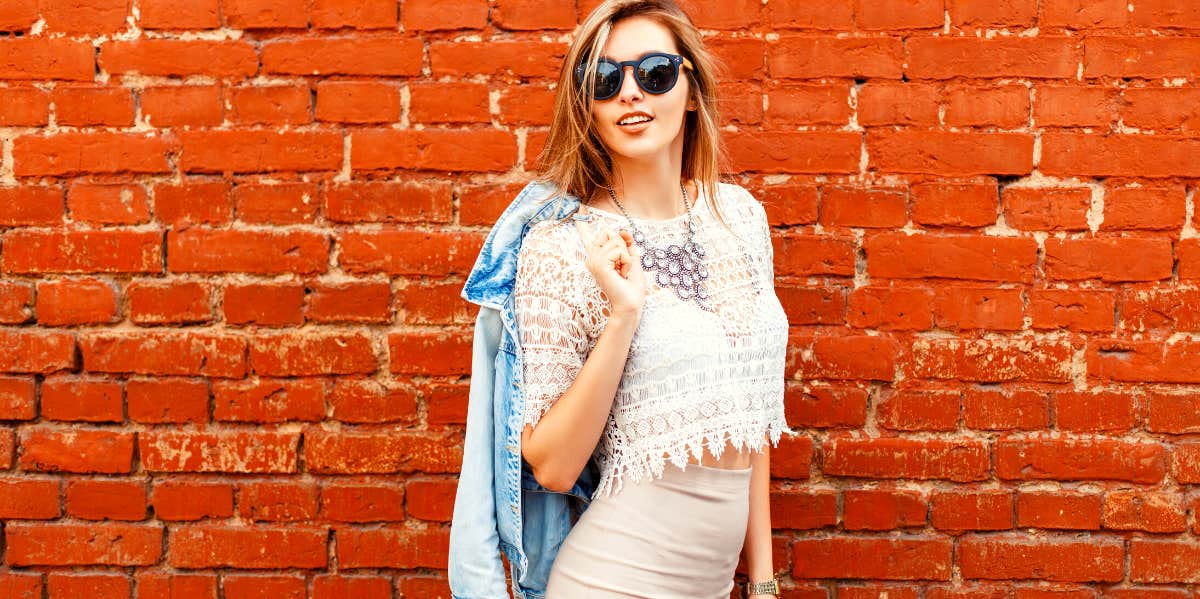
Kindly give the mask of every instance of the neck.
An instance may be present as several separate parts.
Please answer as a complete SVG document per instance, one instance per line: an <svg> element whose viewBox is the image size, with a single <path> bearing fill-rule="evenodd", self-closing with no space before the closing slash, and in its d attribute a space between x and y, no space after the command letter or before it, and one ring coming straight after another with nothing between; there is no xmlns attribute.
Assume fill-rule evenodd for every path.
<svg viewBox="0 0 1200 599"><path fill-rule="evenodd" d="M680 159L664 157L663 159L650 161L614 160L613 167L614 181L613 190L628 213L634 217L662 220L672 218L685 211L680 188L682 164ZM695 196L689 188L689 201L694 204Z"/></svg>

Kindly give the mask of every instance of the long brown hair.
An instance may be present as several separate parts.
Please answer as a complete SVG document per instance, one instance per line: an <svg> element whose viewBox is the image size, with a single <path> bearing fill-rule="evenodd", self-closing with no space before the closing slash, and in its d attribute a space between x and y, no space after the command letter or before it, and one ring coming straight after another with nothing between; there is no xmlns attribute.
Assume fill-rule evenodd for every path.
<svg viewBox="0 0 1200 599"><path fill-rule="evenodd" d="M606 0L594 9L582 24L565 57L558 80L554 113L546 143L538 159L536 170L539 178L554 183L557 194L566 193L587 201L597 190L613 181L611 159L595 129L592 117L593 96L583 91L592 88L599 58L614 24L630 17L641 16L653 19L671 32L682 56L691 61L693 69L682 69L688 78L690 99L696 109L685 112L682 170L681 176L686 180L694 180L709 202L709 207L721 222L726 223L717 206L717 186L722 155L720 140L715 71L719 63L705 48L701 35L685 12L670 0ZM582 85L575 81L574 66L586 59L585 73Z"/></svg>

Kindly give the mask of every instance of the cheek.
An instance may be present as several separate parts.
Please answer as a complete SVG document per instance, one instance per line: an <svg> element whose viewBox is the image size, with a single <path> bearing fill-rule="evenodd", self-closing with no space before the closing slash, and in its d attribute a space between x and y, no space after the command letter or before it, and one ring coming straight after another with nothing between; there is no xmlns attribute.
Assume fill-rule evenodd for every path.
<svg viewBox="0 0 1200 599"><path fill-rule="evenodd" d="M687 98L685 94L678 97L672 98L661 108L660 113L670 121L673 130L676 127L682 128L684 124L686 113Z"/></svg>
<svg viewBox="0 0 1200 599"><path fill-rule="evenodd" d="M593 129L606 146L611 146L612 144L620 141L620 132L615 122L623 112L619 106L603 106L598 103L593 107L592 116L593 121L592 125Z"/></svg>
<svg viewBox="0 0 1200 599"><path fill-rule="evenodd" d="M661 102L661 110L670 114L674 118L678 119L681 123L686 112L687 105L689 101L689 88L682 79L670 92L660 98Z"/></svg>
<svg viewBox="0 0 1200 599"><path fill-rule="evenodd" d="M592 120L596 128L600 130L604 130L609 122L616 118L616 114L610 114L612 111L610 106L598 102L593 105L591 114Z"/></svg>

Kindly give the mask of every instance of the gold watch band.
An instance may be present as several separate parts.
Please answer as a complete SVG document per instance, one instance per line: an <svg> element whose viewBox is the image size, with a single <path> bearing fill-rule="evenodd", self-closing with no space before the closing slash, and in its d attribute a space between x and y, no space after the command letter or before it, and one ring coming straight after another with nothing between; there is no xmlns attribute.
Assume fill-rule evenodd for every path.
<svg viewBox="0 0 1200 599"><path fill-rule="evenodd" d="M745 587L747 595L762 594L771 594L778 595L779 593L777 578L776 578L763 582L746 582Z"/></svg>

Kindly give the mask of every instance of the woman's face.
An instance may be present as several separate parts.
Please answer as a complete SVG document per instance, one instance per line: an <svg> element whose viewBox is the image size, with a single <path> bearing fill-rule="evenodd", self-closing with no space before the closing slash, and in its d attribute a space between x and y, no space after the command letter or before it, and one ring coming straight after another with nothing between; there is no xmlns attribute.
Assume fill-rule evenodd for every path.
<svg viewBox="0 0 1200 599"><path fill-rule="evenodd" d="M624 160L653 160L682 155L684 117L689 104L690 91L685 69L680 66L680 74L674 87L664 94L648 94L637 85L633 68L627 67L623 69L621 90L611 98L593 103L592 115L598 133L606 148L617 162ZM671 32L653 19L642 17L631 17L614 24L601 56L620 62L638 59L651 52L679 53ZM634 113L642 113L651 119L647 122L623 125L619 123Z"/></svg>

